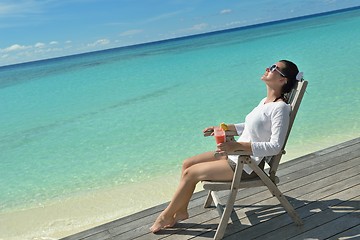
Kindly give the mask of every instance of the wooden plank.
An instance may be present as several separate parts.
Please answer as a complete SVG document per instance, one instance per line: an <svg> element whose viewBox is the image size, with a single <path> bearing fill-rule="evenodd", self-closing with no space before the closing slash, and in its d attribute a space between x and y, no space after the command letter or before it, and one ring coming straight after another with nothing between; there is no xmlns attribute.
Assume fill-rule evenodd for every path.
<svg viewBox="0 0 360 240"><path fill-rule="evenodd" d="M258 224L268 222L272 225L276 225L274 221L270 221L270 219L283 215L282 219L276 227L279 227L283 225L290 224L296 228L289 216L285 212L278 204L277 200L275 198L271 198L242 209L236 211L241 223L242 224L236 223L232 225L229 225L225 236L234 235L234 237L228 239L236 239L240 236L242 236L246 239L250 239L258 235L262 235L269 231L264 232L263 229L258 229L254 227ZM294 207L297 208L308 205L312 201L317 201L324 197L332 194L339 189L344 189L352 186L351 183L353 183L357 173L354 169L353 173L354 177L346 180L340 181L335 180L336 185L331 185L326 188L320 188L316 189L309 188L308 194L303 195L304 200L297 199L291 201ZM211 237L215 233L206 233L196 239L202 239ZM298 189L292 190L292 194L296 195ZM270 213L273 215L269 217L265 215ZM279 238L272 238L275 239L282 239L281 237Z"/></svg>
<svg viewBox="0 0 360 240"><path fill-rule="evenodd" d="M111 234L108 231L106 227L102 225L101 228L93 228L83 232L76 234L64 238L62 239L71 240L104 240L109 239L111 238Z"/></svg>
<svg viewBox="0 0 360 240"><path fill-rule="evenodd" d="M111 237L110 233L106 230L106 231L99 232L91 235L81 239L85 240L105 240L111 238Z"/></svg>
<svg viewBox="0 0 360 240"><path fill-rule="evenodd" d="M337 213L331 212L326 215L327 219L323 218L322 212L329 210L329 207L336 206L345 206L351 208L351 212L356 205L356 199L359 198L360 188L358 184L357 186L348 188L345 190L325 197L320 195L318 199L310 201L306 199L301 206L300 203L303 200L299 200L299 203L295 204L296 209L304 221L304 226L300 227L295 226L289 218L284 214L277 216L270 221L266 221L250 228L225 238L226 240L236 239L240 236L246 236L246 239L288 239L321 224L326 220L335 219L347 213ZM314 192L304 197L314 199L318 196L318 192ZM348 200L340 200L345 192L352 199ZM346 181L341 186L338 184L339 187L346 186Z"/></svg>
<svg viewBox="0 0 360 240"><path fill-rule="evenodd" d="M340 217L333 221L327 222L327 223L320 226L312 229L290 239L294 240L313 239L325 239L329 238L337 233L342 231L347 230L355 226L359 225L359 216L360 210L356 211L353 211L344 215L344 216ZM330 210L325 212L329 214ZM328 216L326 215L322 217L326 218Z"/></svg>
<svg viewBox="0 0 360 240"><path fill-rule="evenodd" d="M101 225L101 226L93 228L90 229L73 235L68 236L61 239L72 240L93 240L103 240L111 238L111 234L110 234L106 225Z"/></svg>
<svg viewBox="0 0 360 240"><path fill-rule="evenodd" d="M360 239L360 224L358 224L358 225L345 231L339 233L333 236L331 236L331 239L336 239L343 240L347 239L348 240Z"/></svg>
<svg viewBox="0 0 360 240"><path fill-rule="evenodd" d="M340 161L345 161L351 157L355 157L360 155L360 144L356 145L353 145L337 151L329 153L328 155L322 155L315 157L308 158L306 162L302 161L302 159L297 160L297 159L285 163L293 163L291 164L286 164L286 167L281 166L278 172L278 176L280 177L280 185L283 178L290 179L290 177L294 177L298 171L305 171L314 172L313 167L317 167L319 165L334 164ZM343 155L349 156L347 157Z"/></svg>
<svg viewBox="0 0 360 240"><path fill-rule="evenodd" d="M328 151L327 155L321 154L318 155L314 153L283 163L278 171L278 175L281 177L285 177L287 175L295 175L293 174L302 169L303 171L306 166L310 171L312 166L315 166L319 164L325 164L328 162L336 161L340 159L343 161L344 160L343 156L344 154L353 153L353 156L359 156L360 152L360 144L351 144L339 150L336 148L330 148L334 151Z"/></svg>

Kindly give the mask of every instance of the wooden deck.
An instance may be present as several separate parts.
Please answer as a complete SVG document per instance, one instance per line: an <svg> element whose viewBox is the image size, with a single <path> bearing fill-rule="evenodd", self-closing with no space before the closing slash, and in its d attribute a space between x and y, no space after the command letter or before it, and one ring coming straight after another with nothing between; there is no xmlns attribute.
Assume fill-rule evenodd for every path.
<svg viewBox="0 0 360 240"><path fill-rule="evenodd" d="M300 227L296 226L278 202L265 187L239 190L234 211L231 217L233 222L228 225L224 239L352 239L360 239L360 137L350 141L298 158L280 165L278 175L280 179L279 188L287 197L304 221L304 225ZM114 221L65 238L63 240L82 239L86 240L119 239L144 239L148 240L155 239L211 239L219 222L219 217L216 209L203 209L206 194L205 190L194 194L189 206L190 219L177 224L174 228L161 231L157 234L149 233L149 228L160 212L165 208L167 204L163 204Z"/></svg>

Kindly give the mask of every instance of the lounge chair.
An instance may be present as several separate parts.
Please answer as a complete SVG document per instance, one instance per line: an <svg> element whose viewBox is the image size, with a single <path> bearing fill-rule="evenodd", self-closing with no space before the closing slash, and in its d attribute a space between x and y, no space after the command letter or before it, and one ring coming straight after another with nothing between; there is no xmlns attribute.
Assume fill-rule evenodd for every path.
<svg viewBox="0 0 360 240"><path fill-rule="evenodd" d="M282 155L286 153L284 149L288 138L296 115L308 83L307 81L302 81L297 83L297 85L291 93L290 92L289 102L291 106L290 122L284 145L281 152L279 154L272 157L269 163L270 168L269 170L269 174L264 171L253 161L251 159L248 153L240 151L236 152L236 155L239 155L239 160L235 170L233 180L228 182L202 181L204 190L209 190L207 198L204 205L205 208L210 207L213 201L221 216L221 219L215 234L214 239L221 239L224 235L234 204L238 190L242 188L249 188L262 186L266 186L273 195L277 198L288 213L296 225L302 225L303 222L287 199L278 188L276 184L279 183L279 179L276 174ZM241 180L244 164L248 164L257 175L257 177L249 180ZM230 190L226 205L224 209L217 195L217 191L222 191L225 190ZM226 137L227 141L235 141L234 136L238 135L233 131L226 131Z"/></svg>

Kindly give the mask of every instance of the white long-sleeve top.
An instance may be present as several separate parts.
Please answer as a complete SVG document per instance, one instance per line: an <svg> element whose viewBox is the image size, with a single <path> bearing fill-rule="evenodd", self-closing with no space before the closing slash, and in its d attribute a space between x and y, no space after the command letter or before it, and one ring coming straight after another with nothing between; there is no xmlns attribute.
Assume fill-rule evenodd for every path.
<svg viewBox="0 0 360 240"><path fill-rule="evenodd" d="M282 101L265 103L266 97L246 116L244 123L235 124L235 127L239 136L238 142L251 142L252 155L251 157L258 165L265 156L268 161L271 156L277 155L282 150L289 124L291 106ZM233 161L237 164L239 155L228 155L229 159ZM250 175L253 170L248 165L244 165L244 171Z"/></svg>

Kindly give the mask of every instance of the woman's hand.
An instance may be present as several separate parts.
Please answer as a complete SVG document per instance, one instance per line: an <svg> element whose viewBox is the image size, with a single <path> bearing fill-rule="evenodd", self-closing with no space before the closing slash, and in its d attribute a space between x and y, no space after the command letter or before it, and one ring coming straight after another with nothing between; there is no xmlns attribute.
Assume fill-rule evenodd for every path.
<svg viewBox="0 0 360 240"><path fill-rule="evenodd" d="M217 146L217 152L233 152L237 150L239 150L240 145L239 144L238 142L226 142L222 143L219 143Z"/></svg>
<svg viewBox="0 0 360 240"><path fill-rule="evenodd" d="M221 159L222 157L226 157L228 156L228 152L232 152L229 150L233 147L229 146L231 145L231 142L223 142L225 143L221 143L217 144L217 148L214 154L215 158L217 159Z"/></svg>
<svg viewBox="0 0 360 240"><path fill-rule="evenodd" d="M204 136L213 136L214 134L214 126L210 126L212 127L208 127L203 130ZM234 124L228 124L226 125L228 130L235 131L236 133L236 129L234 125Z"/></svg>
<svg viewBox="0 0 360 240"><path fill-rule="evenodd" d="M208 127L203 130L204 136L213 136L214 134L214 127L212 126L213 127Z"/></svg>

